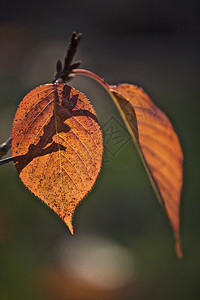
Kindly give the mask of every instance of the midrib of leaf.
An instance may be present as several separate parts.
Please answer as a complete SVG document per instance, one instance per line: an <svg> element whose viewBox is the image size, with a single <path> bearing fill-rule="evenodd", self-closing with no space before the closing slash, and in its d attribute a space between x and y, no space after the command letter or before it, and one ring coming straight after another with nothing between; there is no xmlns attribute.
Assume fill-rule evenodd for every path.
<svg viewBox="0 0 200 300"><path fill-rule="evenodd" d="M55 125L55 129L56 133L58 148L59 163L60 169L60 176L61 188L62 200L64 204L65 202L65 198L63 192L63 175L62 171L63 169L66 173L71 179L77 188L77 186L73 180L69 175L68 173L62 165L61 154L61 150L59 144L59 138L60 136L58 130L58 120L62 121L63 122L60 117L56 114L56 103L58 106L58 103L56 101L56 97L59 97L57 93L57 91L55 87L55 92L54 107ZM70 217L69 217L66 215L65 214L64 220L68 227L71 233L72 235L73 233L73 228Z"/></svg>
<svg viewBox="0 0 200 300"><path fill-rule="evenodd" d="M64 200L63 189L63 184L62 169L61 154L61 152L59 144L59 140L58 125L57 121L56 106L56 97L58 97L57 91L55 90L54 108L55 124L56 133L58 148L59 164L60 168L60 172L61 188L62 200Z"/></svg>

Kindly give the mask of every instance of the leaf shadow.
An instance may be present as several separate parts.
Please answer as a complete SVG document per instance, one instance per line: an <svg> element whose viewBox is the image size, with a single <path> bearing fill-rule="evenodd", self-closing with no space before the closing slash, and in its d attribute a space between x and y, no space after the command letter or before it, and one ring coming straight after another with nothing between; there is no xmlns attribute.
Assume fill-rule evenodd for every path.
<svg viewBox="0 0 200 300"><path fill-rule="evenodd" d="M34 159L38 157L44 156L48 154L57 152L59 150L64 150L67 148L61 144L54 141L53 138L56 133L68 132L72 129L64 122L68 119L73 117L84 116L93 120L98 123L97 116L88 110L84 109L79 109L77 102L82 101L79 97L79 93L75 95L71 94L71 87L64 84L63 90L59 89L55 90L54 113L48 122L43 128L43 134L41 135L37 144L31 144L28 148L28 150L26 154L13 157L14 163L19 175L23 169ZM61 125L56 128L55 123L56 118L60 119Z"/></svg>

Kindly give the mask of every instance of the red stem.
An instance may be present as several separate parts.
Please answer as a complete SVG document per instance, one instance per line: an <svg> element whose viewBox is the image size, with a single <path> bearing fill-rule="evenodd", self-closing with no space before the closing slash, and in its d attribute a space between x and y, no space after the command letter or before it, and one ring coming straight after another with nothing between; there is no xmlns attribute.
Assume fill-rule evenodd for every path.
<svg viewBox="0 0 200 300"><path fill-rule="evenodd" d="M97 81L98 82L108 91L110 88L109 84L106 83L105 80L94 73L90 71L83 69L74 69L72 73L76 75L82 75L87 76Z"/></svg>

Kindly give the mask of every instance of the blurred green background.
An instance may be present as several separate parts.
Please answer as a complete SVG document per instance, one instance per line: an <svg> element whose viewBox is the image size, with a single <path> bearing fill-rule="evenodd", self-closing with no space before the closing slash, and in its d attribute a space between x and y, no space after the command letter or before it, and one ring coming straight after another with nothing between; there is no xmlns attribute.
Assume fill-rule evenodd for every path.
<svg viewBox="0 0 200 300"><path fill-rule="evenodd" d="M69 300L130 299L147 300L200 299L200 253L199 150L199 49L199 4L198 0L178 1L141 0L61 1L1 1L0 18L0 144L10 136L13 118L18 104L25 95L35 87L53 80L57 58L63 58L72 31L82 32L83 36L76 58L82 60L82 67L95 72L111 84L127 82L136 84L143 87L157 105L167 114L179 136L184 151L184 181L181 206L181 232L184 257L181 261L175 257L172 231L166 217L157 201L142 164L117 111L108 95L98 84L89 79L78 76L69 84L86 94L94 106L103 129L105 148L102 170L93 189L77 208L73 220L75 235L72 237L64 223L44 204L27 190L20 180L12 163L0 167L0 299L41 300ZM111 132L115 132L117 142L113 142Z"/></svg>

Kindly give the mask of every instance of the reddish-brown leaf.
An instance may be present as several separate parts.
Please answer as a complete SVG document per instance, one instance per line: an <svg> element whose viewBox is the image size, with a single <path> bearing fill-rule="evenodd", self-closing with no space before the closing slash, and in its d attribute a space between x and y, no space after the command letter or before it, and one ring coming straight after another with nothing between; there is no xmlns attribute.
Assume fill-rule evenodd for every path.
<svg viewBox="0 0 200 300"><path fill-rule="evenodd" d="M131 84L122 84L118 86L110 86L109 91L123 118L138 149L140 155L143 161L155 191L168 216L174 231L176 242L176 250L178 257L182 256L180 241L179 214L180 200L180 196L182 185L182 168L183 156L180 144L176 134L170 122L164 113L159 109L154 104L143 90Z"/></svg>
<svg viewBox="0 0 200 300"><path fill-rule="evenodd" d="M102 136L95 112L88 100L84 95L65 84L47 84L36 88L26 95L20 104L17 111L13 122L12 137L12 151L16 168L23 183L37 196L41 199L59 215L68 226L73 234L72 218L75 208L80 201L91 189L95 182L101 166L103 147Z"/></svg>

